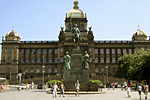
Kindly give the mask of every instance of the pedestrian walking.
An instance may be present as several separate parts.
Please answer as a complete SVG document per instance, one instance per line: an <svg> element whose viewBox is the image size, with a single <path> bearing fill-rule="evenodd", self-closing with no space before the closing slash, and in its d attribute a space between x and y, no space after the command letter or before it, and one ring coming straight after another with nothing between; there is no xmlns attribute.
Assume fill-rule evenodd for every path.
<svg viewBox="0 0 150 100"><path fill-rule="evenodd" d="M34 88L34 82L32 80L31 87L32 91Z"/></svg>
<svg viewBox="0 0 150 100"><path fill-rule="evenodd" d="M122 81L121 86L121 91L123 91L123 87L124 85Z"/></svg>
<svg viewBox="0 0 150 100"><path fill-rule="evenodd" d="M139 83L138 90L140 98L141 100L141 95L142 87Z"/></svg>
<svg viewBox="0 0 150 100"><path fill-rule="evenodd" d="M124 82L124 89L126 92L127 83L128 82Z"/></svg>
<svg viewBox="0 0 150 100"><path fill-rule="evenodd" d="M77 94L79 98L79 86L80 88L79 80L77 80L77 83L75 85L76 89L76 93L75 96L77 96Z"/></svg>
<svg viewBox="0 0 150 100"><path fill-rule="evenodd" d="M113 91L115 87L115 83L113 81Z"/></svg>
<svg viewBox="0 0 150 100"><path fill-rule="evenodd" d="M56 100L57 92L58 89L59 91L58 85L57 87L56 82L54 82L54 85L52 87L53 95L53 99Z"/></svg>
<svg viewBox="0 0 150 100"><path fill-rule="evenodd" d="M61 84L59 88L60 90L60 98L62 93L64 98L65 97L64 94L65 87L62 81Z"/></svg>
<svg viewBox="0 0 150 100"><path fill-rule="evenodd" d="M108 80L107 87L109 91L110 89L110 82Z"/></svg>
<svg viewBox="0 0 150 100"><path fill-rule="evenodd" d="M24 90L28 91L28 83L26 83L26 89Z"/></svg>
<svg viewBox="0 0 150 100"><path fill-rule="evenodd" d="M145 84L144 89L145 98L146 100L148 95L149 89L149 88L147 84Z"/></svg>
<svg viewBox="0 0 150 100"><path fill-rule="evenodd" d="M126 90L127 88L127 96L128 98L131 97L130 94L130 86L127 86Z"/></svg>
<svg viewBox="0 0 150 100"><path fill-rule="evenodd" d="M132 85L133 85L131 81L130 86L132 92Z"/></svg>

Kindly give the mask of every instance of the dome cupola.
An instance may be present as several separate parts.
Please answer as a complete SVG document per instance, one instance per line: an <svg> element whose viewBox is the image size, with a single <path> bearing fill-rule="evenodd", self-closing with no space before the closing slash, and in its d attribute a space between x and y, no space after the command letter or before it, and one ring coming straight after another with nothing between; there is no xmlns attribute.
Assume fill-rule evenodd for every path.
<svg viewBox="0 0 150 100"><path fill-rule="evenodd" d="M74 2L74 6L72 10L69 11L67 18L84 18L84 14L82 10L80 10L78 4L79 4L78 0L75 0Z"/></svg>
<svg viewBox="0 0 150 100"><path fill-rule="evenodd" d="M138 26L138 30L133 34L132 39L133 40L147 40L147 36L146 33L139 29L139 24Z"/></svg>
<svg viewBox="0 0 150 100"><path fill-rule="evenodd" d="M14 30L14 26L13 25L13 30L7 33L5 37L5 40L8 41L20 41L21 38L20 37L18 33Z"/></svg>

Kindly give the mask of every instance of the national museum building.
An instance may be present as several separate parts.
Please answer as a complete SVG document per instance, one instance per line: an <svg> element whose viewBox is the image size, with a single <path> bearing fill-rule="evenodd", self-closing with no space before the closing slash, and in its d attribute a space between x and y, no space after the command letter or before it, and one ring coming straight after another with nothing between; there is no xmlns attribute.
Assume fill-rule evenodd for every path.
<svg viewBox="0 0 150 100"><path fill-rule="evenodd" d="M67 50L70 56L74 48L74 44L71 41L72 33L72 29L76 23L80 31L81 37L82 35L82 40L79 44L81 50L81 54L84 55L84 52L87 51L89 55L89 61L90 79L96 80L100 80L104 83L106 83L107 75L107 69L108 71L108 79L111 83L113 81L115 82L119 80L121 80L114 77L114 73L116 72L117 68L117 62L122 55L123 57L123 54L132 54L138 50L141 49L148 50L150 47L150 40L147 39L147 35L141 30L138 27L138 30L133 34L132 39L131 41L118 41L110 40L108 41L94 40L94 34L91 26L88 30L87 26L87 22L88 22L86 14L80 8L79 10L78 1L76 0L74 1L74 5L73 9L67 14L66 12L65 24L65 28L61 27L60 32L58 37L58 41L21 41L20 35L14 30L14 29L6 34L5 39L3 37L2 40L1 46L2 44L1 54L0 77L3 77L9 79L12 83L14 82L18 83L18 73L22 73L22 82L28 82L33 81L36 83L42 82L43 70L44 72L44 81L46 82L53 79L63 80L63 58L65 55ZM43 69L42 66L46 66Z"/></svg>

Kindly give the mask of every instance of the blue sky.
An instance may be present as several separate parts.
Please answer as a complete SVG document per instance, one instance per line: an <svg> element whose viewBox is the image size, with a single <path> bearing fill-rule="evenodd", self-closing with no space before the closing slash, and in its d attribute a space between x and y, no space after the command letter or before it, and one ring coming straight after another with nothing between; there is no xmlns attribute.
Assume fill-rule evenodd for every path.
<svg viewBox="0 0 150 100"><path fill-rule="evenodd" d="M74 0L1 0L0 7L0 41L2 40L2 36L5 36L8 32L12 30L14 24L16 32L18 32L21 37L22 42L23 41L42 40L58 40L58 35L60 30L60 26L65 26L64 22L66 13L67 13L73 8L73 4ZM131 40L133 33L138 29L138 25L140 25L140 29L144 31L149 37L150 33L150 0L78 0L79 2L79 8L85 13L86 11L87 15L88 23L88 27L92 26L92 29L96 40Z"/></svg>

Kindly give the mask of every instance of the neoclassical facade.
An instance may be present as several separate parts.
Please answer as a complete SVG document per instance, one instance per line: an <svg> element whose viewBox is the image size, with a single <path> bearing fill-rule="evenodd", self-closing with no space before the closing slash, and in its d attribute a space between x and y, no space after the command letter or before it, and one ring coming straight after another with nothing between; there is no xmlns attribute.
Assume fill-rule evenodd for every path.
<svg viewBox="0 0 150 100"><path fill-rule="evenodd" d="M132 39L131 41L112 41L114 40L100 41L102 40L96 41L94 39L94 35L92 31L92 27L91 26L88 30L87 26L87 22L88 22L86 14L80 8L79 10L78 1L76 0L74 1L74 5L73 9L67 14L66 12L65 24L65 28L61 27L60 33L58 37L58 41L21 41L21 39L19 35L14 29L6 34L5 38L6 39L2 38L1 46L2 44L1 54L0 77L5 77L10 80L11 80L12 83L17 83L18 79L18 73L22 73L22 81L26 82L30 82L30 80L34 81L38 83L42 81L42 79L43 71L44 69L45 82L52 79L56 79L63 80L63 58L65 54L66 51L68 51L70 56L73 48L74 48L74 44L71 42L72 30L73 26L74 28L74 24L77 24L82 36L83 41L79 43L82 54L83 55L85 51L87 51L89 55L90 79L96 79L100 80L104 83L106 83L106 79L107 69L108 71L108 79L111 83L112 81L116 81L120 80L116 78L113 76L117 69L117 62L122 55L123 57L123 54L131 54L135 52L140 49L142 49L146 50L150 49L150 40L147 39L147 35L141 30L138 27L138 30L133 34ZM41 69L44 64L45 68ZM108 68L105 67L107 66Z"/></svg>

